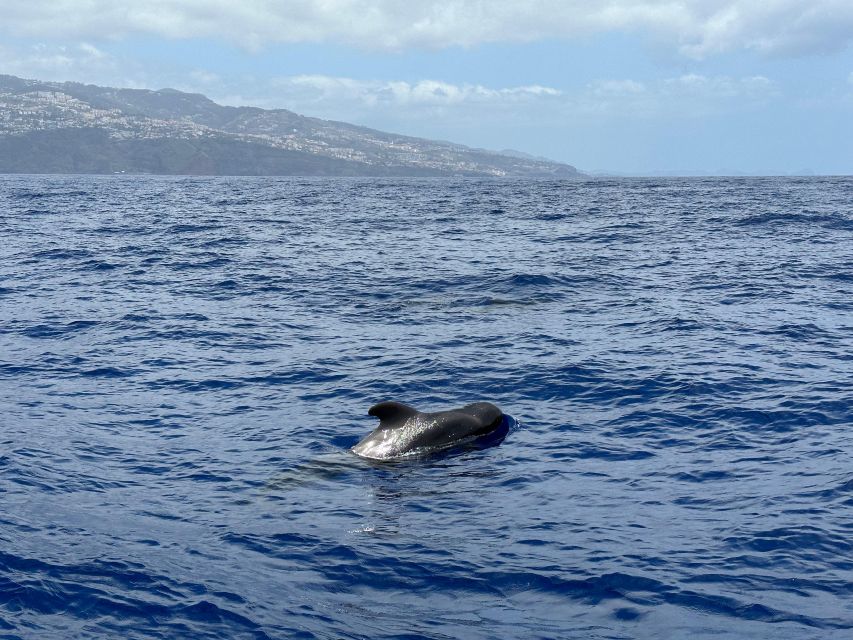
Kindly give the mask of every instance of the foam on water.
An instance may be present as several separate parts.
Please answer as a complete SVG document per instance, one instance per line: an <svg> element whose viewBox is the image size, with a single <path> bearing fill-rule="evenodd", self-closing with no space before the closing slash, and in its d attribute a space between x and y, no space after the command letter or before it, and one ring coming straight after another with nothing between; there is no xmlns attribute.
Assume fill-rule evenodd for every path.
<svg viewBox="0 0 853 640"><path fill-rule="evenodd" d="M839 178L546 181L75 177L0 177L0 638L717 638L848 638L853 628L853 322L853 180ZM346 451L375 426L367 407L387 398L434 410L491 400L519 421L503 441L388 465L361 460Z"/></svg>

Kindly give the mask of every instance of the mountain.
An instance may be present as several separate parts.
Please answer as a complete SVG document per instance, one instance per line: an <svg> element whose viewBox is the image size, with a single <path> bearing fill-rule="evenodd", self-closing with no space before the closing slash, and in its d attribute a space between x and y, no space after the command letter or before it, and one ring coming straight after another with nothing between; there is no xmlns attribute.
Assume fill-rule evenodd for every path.
<svg viewBox="0 0 853 640"><path fill-rule="evenodd" d="M496 153L455 144L392 134L349 124L302 116L288 110L222 106L202 95L169 89L158 90L120 89L75 83L44 82L0 75L0 173L127 173L225 175L442 176L447 175L531 177L579 177L575 167L521 154Z"/></svg>

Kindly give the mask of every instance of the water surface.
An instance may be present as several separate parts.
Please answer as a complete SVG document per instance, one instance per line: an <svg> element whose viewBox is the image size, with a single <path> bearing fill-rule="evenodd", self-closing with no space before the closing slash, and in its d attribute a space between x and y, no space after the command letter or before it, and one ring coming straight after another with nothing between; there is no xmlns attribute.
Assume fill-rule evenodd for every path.
<svg viewBox="0 0 853 640"><path fill-rule="evenodd" d="M0 638L773 638L850 638L853 628L853 179L822 178L553 181L78 177L0 177ZM514 417L514 427L501 445L403 464L370 464L346 451L375 425L368 406L394 398L428 411L489 399Z"/></svg>

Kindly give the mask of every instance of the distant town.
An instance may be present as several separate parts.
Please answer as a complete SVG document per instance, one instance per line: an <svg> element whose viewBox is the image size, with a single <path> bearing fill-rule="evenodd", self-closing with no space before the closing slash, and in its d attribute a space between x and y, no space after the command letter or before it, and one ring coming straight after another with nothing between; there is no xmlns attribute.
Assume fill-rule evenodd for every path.
<svg viewBox="0 0 853 640"><path fill-rule="evenodd" d="M75 83L55 83L0 76L0 172L39 172L39 154L51 153L42 165L49 172L233 173L242 166L244 174L403 175L473 175L503 177L574 177L579 175L575 167L517 154L491 152L448 143L390 134L353 125L302 116L289 111L220 106L202 95L167 89L159 91L107 88ZM151 154L176 152L175 141L186 141L191 147L181 149L184 164L165 158L158 159ZM83 157L72 148L77 144L102 157ZM243 158L243 165L235 166L235 157Z"/></svg>

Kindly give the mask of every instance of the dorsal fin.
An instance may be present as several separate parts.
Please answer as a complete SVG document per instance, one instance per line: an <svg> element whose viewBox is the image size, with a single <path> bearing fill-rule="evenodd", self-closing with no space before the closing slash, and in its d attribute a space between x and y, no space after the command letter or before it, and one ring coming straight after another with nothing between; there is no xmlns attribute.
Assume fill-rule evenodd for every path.
<svg viewBox="0 0 853 640"><path fill-rule="evenodd" d="M380 419L380 427L392 427L405 421L409 418L417 414L417 410L410 406L399 402L391 401L386 401L377 404L371 407L367 413Z"/></svg>

